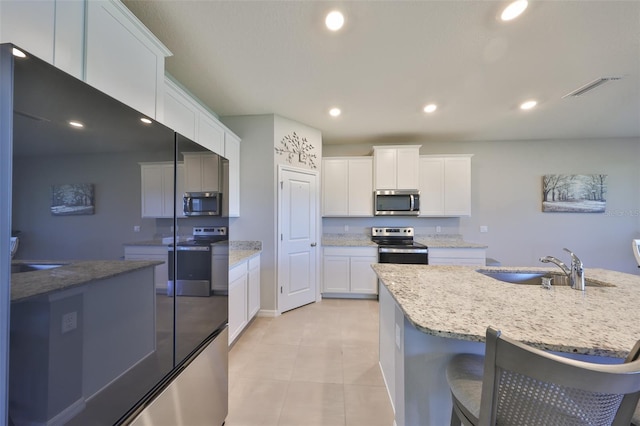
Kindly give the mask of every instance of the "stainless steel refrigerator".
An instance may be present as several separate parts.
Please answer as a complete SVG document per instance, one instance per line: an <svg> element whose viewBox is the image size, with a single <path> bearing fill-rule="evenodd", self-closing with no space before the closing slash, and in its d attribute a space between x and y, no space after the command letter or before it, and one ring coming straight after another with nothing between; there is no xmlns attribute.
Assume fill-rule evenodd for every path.
<svg viewBox="0 0 640 426"><path fill-rule="evenodd" d="M170 280L160 260L123 258L126 244L154 245L168 251L195 226L229 226L225 214L204 218L187 218L182 215L182 193L184 182L184 152L214 156L223 200L228 191L226 159L28 53L23 57L13 56L14 45L2 44L0 48L0 90L13 96L3 98L2 111L14 111L2 116L1 144L12 147L11 229L20 232L20 245L12 260L9 355L9 424L67 424L71 425L154 424L224 424L228 402L228 313L227 292L219 284L204 298L171 294L157 284ZM161 202L162 213L145 215L145 203ZM226 263L217 258L216 267L228 271L228 249ZM175 260L174 273L188 267ZM144 166L153 172L145 176L141 171ZM47 264L47 269L29 269Z"/></svg>

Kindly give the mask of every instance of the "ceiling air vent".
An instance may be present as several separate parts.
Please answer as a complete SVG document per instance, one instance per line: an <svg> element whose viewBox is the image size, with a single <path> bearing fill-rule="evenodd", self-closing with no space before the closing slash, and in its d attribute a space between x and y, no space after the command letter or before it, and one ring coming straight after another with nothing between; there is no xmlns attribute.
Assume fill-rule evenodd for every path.
<svg viewBox="0 0 640 426"><path fill-rule="evenodd" d="M621 79L621 77L602 77L596 79L577 89L563 96L562 98L573 97L578 97L584 95L588 92L594 89L611 81L616 81Z"/></svg>

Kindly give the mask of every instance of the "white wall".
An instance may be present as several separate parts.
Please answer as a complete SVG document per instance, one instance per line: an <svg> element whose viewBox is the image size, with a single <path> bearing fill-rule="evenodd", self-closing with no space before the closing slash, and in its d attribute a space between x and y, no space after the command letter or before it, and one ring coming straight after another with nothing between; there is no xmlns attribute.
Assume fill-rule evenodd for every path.
<svg viewBox="0 0 640 426"><path fill-rule="evenodd" d="M504 265L539 265L538 258L544 255L553 255L562 259L567 257L562 247L571 248L583 261L586 267L598 267L633 273L639 273L631 251L631 239L640 237L640 192L638 188L640 180L640 139L614 139L610 140L573 140L422 143L421 154L474 153L472 160L472 217L425 219L406 218L403 222L420 230L434 232L436 224L443 227L443 233L461 233L465 240L488 245L487 255L497 259ZM545 213L541 211L541 188L543 175L554 173L577 174L603 173L608 175L607 209L605 214ZM363 227L381 223L387 219L374 218L370 219L323 219L324 231L338 232L343 224L350 224L349 231L362 232ZM328 145L323 146L324 156L370 155L372 144L346 146ZM488 225L489 233L479 233L479 225Z"/></svg>

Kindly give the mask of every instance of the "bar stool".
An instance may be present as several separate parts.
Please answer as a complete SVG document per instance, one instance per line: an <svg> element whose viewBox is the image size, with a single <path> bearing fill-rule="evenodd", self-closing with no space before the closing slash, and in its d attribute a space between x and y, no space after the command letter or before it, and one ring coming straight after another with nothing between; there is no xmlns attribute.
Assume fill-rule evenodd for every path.
<svg viewBox="0 0 640 426"><path fill-rule="evenodd" d="M486 333L486 345L485 356L462 354L454 356L447 366L447 380L451 389L453 404L451 425L479 425L486 426L498 424L515 425L601 425L629 426L640 396L640 340L636 344L623 364L605 365L573 360L542 351L501 335L500 331L489 326Z"/></svg>

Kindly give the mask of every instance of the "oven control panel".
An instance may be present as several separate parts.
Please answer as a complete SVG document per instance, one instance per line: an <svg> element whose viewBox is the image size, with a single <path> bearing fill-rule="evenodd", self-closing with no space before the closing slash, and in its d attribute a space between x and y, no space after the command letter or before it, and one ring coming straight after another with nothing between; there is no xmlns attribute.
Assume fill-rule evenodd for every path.
<svg viewBox="0 0 640 426"><path fill-rule="evenodd" d="M377 237L387 237L391 236L400 237L414 237L414 227L372 227L372 236Z"/></svg>

